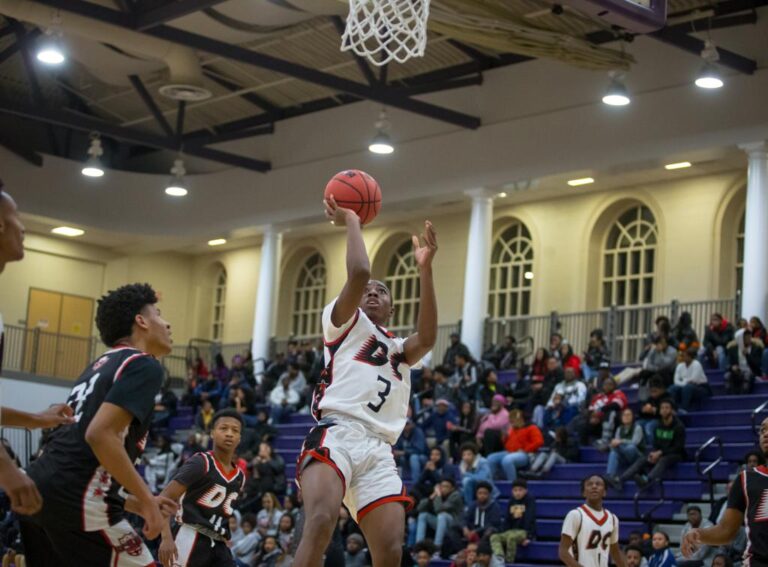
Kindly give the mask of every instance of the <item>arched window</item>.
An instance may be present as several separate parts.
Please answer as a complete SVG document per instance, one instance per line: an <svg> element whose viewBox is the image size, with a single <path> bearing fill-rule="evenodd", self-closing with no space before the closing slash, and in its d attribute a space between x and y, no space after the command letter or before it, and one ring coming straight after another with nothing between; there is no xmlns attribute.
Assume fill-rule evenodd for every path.
<svg viewBox="0 0 768 567"><path fill-rule="evenodd" d="M658 231L655 219L649 208L645 206L637 206L624 212L609 230L603 250L602 280L602 303L603 307L648 304L653 303L653 293L658 235Z"/></svg>
<svg viewBox="0 0 768 567"><path fill-rule="evenodd" d="M393 306L395 310L389 326L393 329L411 329L415 327L418 314L420 287L418 268L416 264L411 240L406 240L396 251L390 260L387 271L386 283L392 295Z"/></svg>
<svg viewBox="0 0 768 567"><path fill-rule="evenodd" d="M736 275L736 288L737 294L741 292L743 284L744 249L745 233L745 213L743 213L740 219L738 231L736 237L736 263L735 267Z"/></svg>
<svg viewBox="0 0 768 567"><path fill-rule="evenodd" d="M504 318L530 314L531 288L533 277L533 248L531 236L526 226L520 222L516 221L502 232L494 244L491 257L489 296L488 310L491 318Z"/></svg>
<svg viewBox="0 0 768 567"><path fill-rule="evenodd" d="M212 340L217 341L221 341L223 337L226 298L227 278L227 273L225 268L221 266L216 276L214 294L212 322Z"/></svg>
<svg viewBox="0 0 768 567"><path fill-rule="evenodd" d="M321 317L325 303L326 283L326 267L323 257L318 253L314 253L306 259L299 273L294 293L292 324L292 335L299 337L315 336L320 334L322 330Z"/></svg>

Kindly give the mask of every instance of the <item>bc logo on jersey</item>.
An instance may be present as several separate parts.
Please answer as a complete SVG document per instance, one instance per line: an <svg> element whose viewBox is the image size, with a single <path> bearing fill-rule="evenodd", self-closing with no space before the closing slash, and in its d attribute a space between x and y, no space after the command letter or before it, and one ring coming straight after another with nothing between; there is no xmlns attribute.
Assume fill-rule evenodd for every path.
<svg viewBox="0 0 768 567"><path fill-rule="evenodd" d="M373 366L383 366L389 363L395 376L398 380L402 381L402 376L398 369L399 365L405 362L405 354L402 352L395 353L391 356L388 355L389 349L387 345L377 339L375 335L371 335L363 344L358 353L354 356L354 360Z"/></svg>

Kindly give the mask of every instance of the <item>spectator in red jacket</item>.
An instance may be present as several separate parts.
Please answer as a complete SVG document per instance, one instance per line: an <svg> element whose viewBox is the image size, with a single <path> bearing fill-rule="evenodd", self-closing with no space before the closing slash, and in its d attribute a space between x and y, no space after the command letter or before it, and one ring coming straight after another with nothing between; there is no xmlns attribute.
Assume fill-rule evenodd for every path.
<svg viewBox="0 0 768 567"><path fill-rule="evenodd" d="M514 481L517 477L517 469L528 467L531 462L533 454L544 444L542 433L536 425L526 425L523 412L519 410L509 411L510 428L505 438L504 443L505 450L492 453L486 457L493 475L497 475L502 469L507 480Z"/></svg>

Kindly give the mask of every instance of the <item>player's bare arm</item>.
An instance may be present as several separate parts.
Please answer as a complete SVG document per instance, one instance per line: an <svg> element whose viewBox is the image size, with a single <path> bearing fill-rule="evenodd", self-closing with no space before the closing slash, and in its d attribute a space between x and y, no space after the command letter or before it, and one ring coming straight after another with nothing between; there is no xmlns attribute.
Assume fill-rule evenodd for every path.
<svg viewBox="0 0 768 567"><path fill-rule="evenodd" d="M25 474L17 468L15 463L0 444L0 486L10 499L12 510L18 514L29 515L36 513L41 509L43 501L33 481Z"/></svg>
<svg viewBox="0 0 768 567"><path fill-rule="evenodd" d="M14 427L24 427L29 429L48 428L74 423L73 410L68 404L56 404L51 406L45 411L37 413L31 413L4 407L0 409L0 425Z"/></svg>
<svg viewBox="0 0 768 567"><path fill-rule="evenodd" d="M366 286L370 278L370 263L362 235L360 219L355 212L338 206L332 195L328 200L324 200L325 215L334 225L346 227L347 231L347 249L346 258L347 280L338 298L331 315L331 322L338 327L347 322L355 313L359 307Z"/></svg>
<svg viewBox="0 0 768 567"><path fill-rule="evenodd" d="M85 434L85 439L102 465L125 490L137 498L139 509L138 513L145 519L144 533L148 539L154 539L159 535L163 521L158 505L148 487L136 470L124 446L123 433L130 425L134 416L124 409L108 402L104 402L92 420Z"/></svg>
<svg viewBox="0 0 768 567"><path fill-rule="evenodd" d="M581 566L571 553L573 545L573 540L570 535L562 534L559 546L559 559L563 562L566 567L581 567Z"/></svg>
<svg viewBox="0 0 768 567"><path fill-rule="evenodd" d="M687 533L681 544L681 550L684 557L688 558L702 545L710 545L714 546L727 545L733 541L744 521L744 516L742 512L732 508L728 508L725 513L720 523L712 527L704 529L694 529Z"/></svg>
<svg viewBox="0 0 768 567"><path fill-rule="evenodd" d="M159 548L159 559L164 567L172 567L175 561L178 556L178 552L170 526L170 520L163 523L161 534L161 544ZM162 490L160 496L177 503L188 488L174 479Z"/></svg>
<svg viewBox="0 0 768 567"><path fill-rule="evenodd" d="M620 547L618 543L615 543L610 545L610 555L612 559L613 563L616 567L626 567L626 560L625 556Z"/></svg>
<svg viewBox="0 0 768 567"><path fill-rule="evenodd" d="M433 279L432 262L438 248L436 234L432 223L427 220L421 238L413 235L414 256L419 269L420 279L420 299L416 333L407 338L404 344L404 350L406 357L406 362L410 365L415 365L432 349L435 343L437 331L437 305Z"/></svg>

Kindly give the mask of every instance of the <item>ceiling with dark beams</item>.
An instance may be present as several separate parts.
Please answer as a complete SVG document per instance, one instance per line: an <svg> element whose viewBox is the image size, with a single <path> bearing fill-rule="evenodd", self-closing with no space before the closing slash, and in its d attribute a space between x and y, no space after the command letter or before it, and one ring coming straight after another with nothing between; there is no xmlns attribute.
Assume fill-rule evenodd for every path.
<svg viewBox="0 0 768 567"><path fill-rule="evenodd" d="M0 144L33 163L42 164L42 153L78 160L85 158L91 131L101 133L108 167L133 171L167 172L173 157L181 150L195 171L209 171L233 166L261 172L270 171L269 143L264 144L262 155L239 155L217 148L217 144L245 138L268 137L282 120L367 99L470 130L482 126L478 117L420 100L421 94L481 84L484 71L546 57L591 70L629 69L634 61L620 49L619 39L630 42L634 36L568 8L552 10L553 3L537 0L432 0L429 41L424 57L380 68L339 49L346 4L335 0L0 0ZM649 35L673 48L698 54L705 45L693 32L756 23L756 10L768 0L670 0L668 26ZM69 60L60 70L43 67L33 58L36 46L52 23L60 29ZM720 64L745 74L754 73L755 61L719 45ZM160 94L161 87L187 85L211 95L203 100L182 102Z"/></svg>

